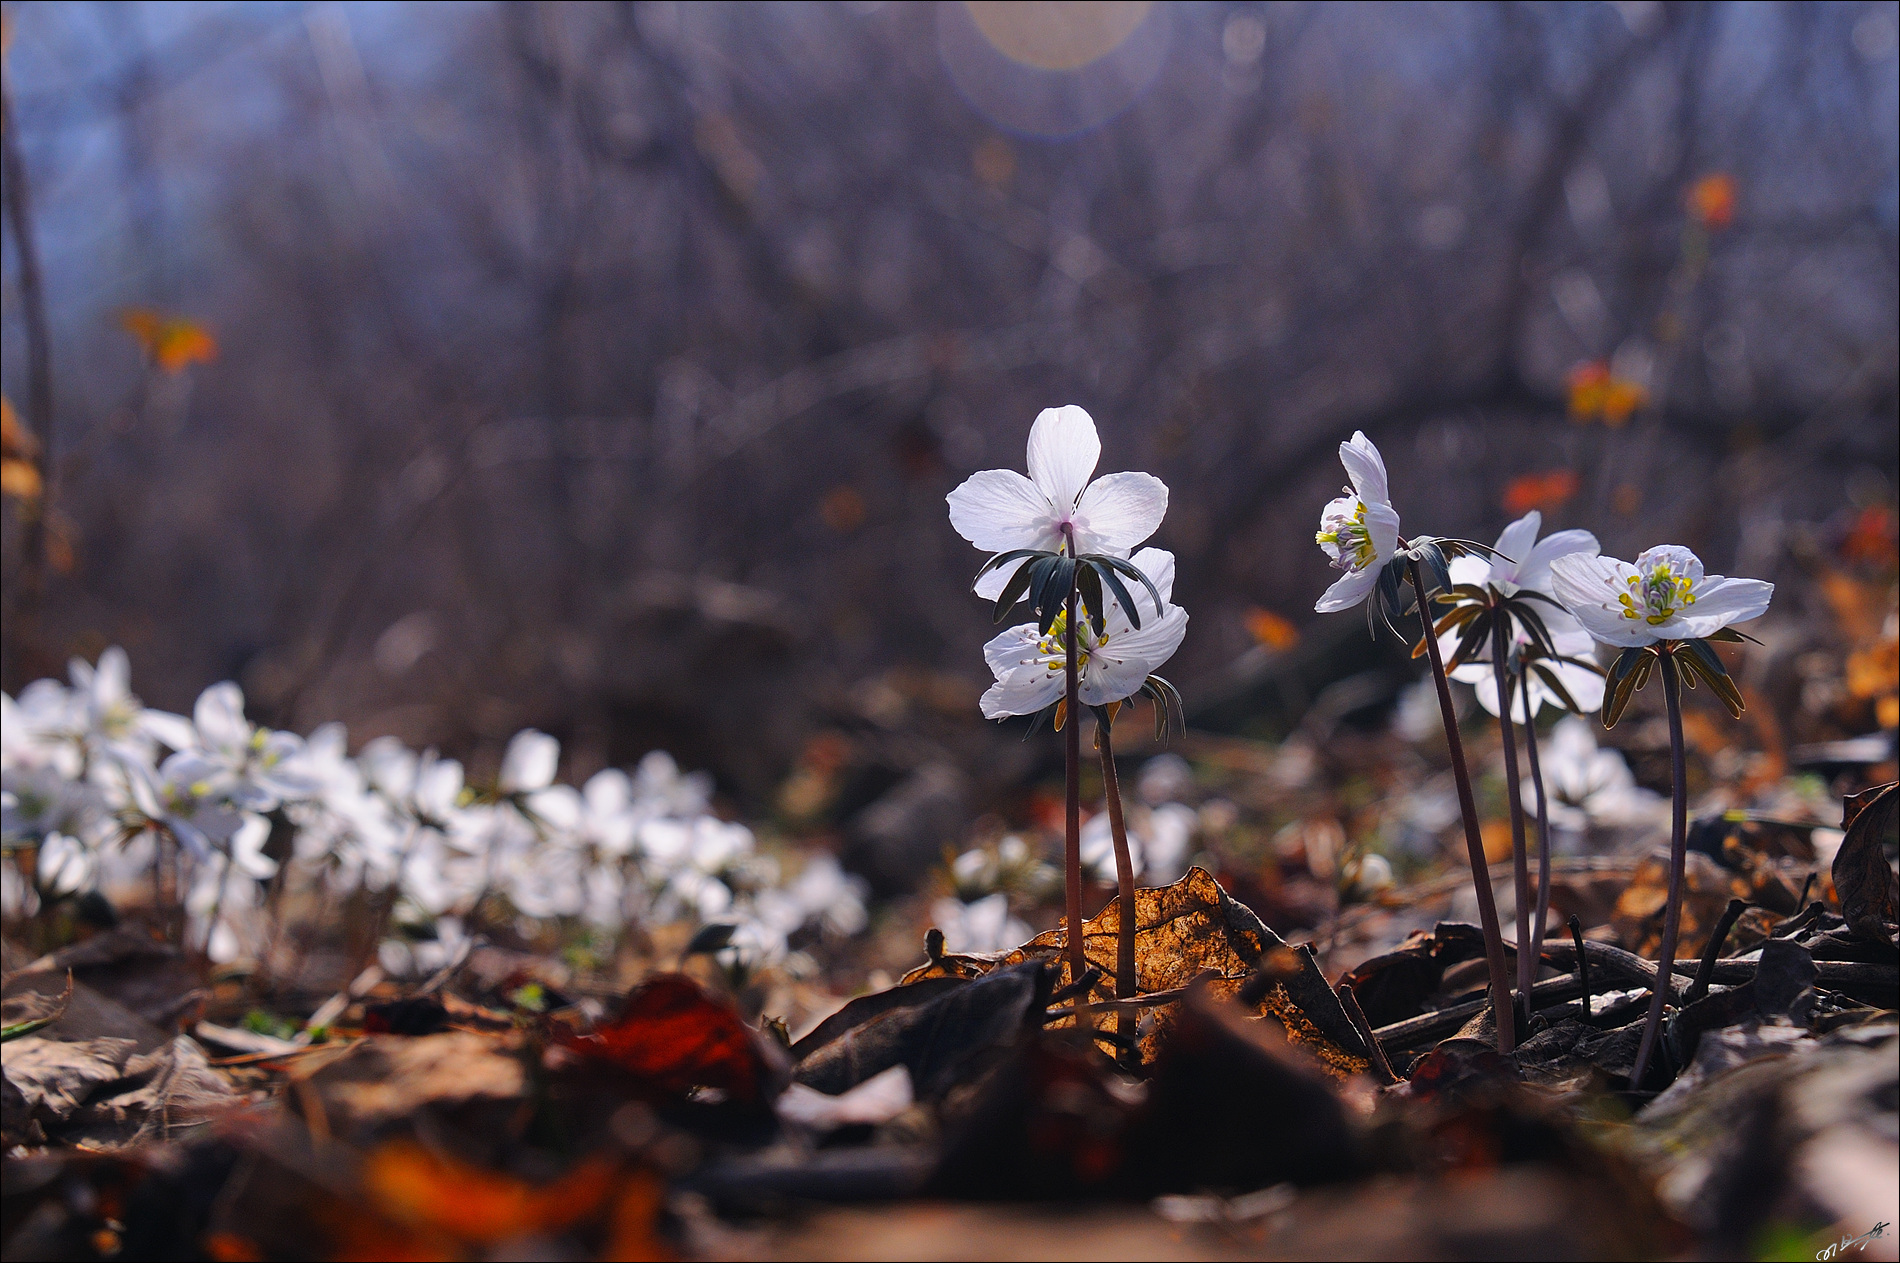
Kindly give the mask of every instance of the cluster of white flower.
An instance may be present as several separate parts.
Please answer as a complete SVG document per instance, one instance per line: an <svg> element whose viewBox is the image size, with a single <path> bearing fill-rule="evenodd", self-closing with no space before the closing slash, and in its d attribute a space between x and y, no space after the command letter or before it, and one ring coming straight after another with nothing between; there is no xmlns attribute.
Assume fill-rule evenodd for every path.
<svg viewBox="0 0 1900 1263"><path fill-rule="evenodd" d="M423 968L463 935L464 920L487 898L501 895L519 915L537 919L576 918L596 927L725 922L734 926L728 951L753 963L784 958L790 937L811 925L844 936L865 926L864 887L827 856L814 857L788 882L743 825L723 821L709 811L710 780L703 774L683 775L665 752L650 752L632 773L605 769L580 788L554 783L560 748L555 738L529 729L511 739L494 786L469 785L460 762L379 737L351 758L342 725L323 725L307 739L254 726L244 717L242 690L228 681L204 690L190 718L145 708L131 692L126 654L114 647L93 666L75 659L69 687L49 679L35 681L15 700L0 693L0 777L6 909L27 912L41 901L97 890L115 899L144 897L161 863L161 839L176 844L179 888L193 943L219 961L256 953L265 937L261 884L277 876L280 861L265 852L275 827L292 831L287 850L271 848L303 877L342 893L360 889L394 896L398 920L436 926L435 951L412 951L393 939L381 954L387 966Z"/></svg>

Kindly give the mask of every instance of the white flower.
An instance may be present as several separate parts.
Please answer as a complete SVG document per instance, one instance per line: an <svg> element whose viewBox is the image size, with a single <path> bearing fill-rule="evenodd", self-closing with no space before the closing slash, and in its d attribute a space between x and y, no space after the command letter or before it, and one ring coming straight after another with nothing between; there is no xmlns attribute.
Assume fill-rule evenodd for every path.
<svg viewBox="0 0 1900 1263"><path fill-rule="evenodd" d="M552 784L559 762L560 745L558 739L533 729L524 729L513 737L506 748L499 775L499 788L503 794L524 793L545 789Z"/></svg>
<svg viewBox="0 0 1900 1263"><path fill-rule="evenodd" d="M1159 479L1144 473L1117 473L1090 480L1101 455L1095 423L1082 408L1073 405L1043 410L1031 428L1027 453L1028 478L1012 470L984 470L973 475L947 496L953 528L978 548L993 554L1019 549L1070 551L1066 537L1073 534L1073 553L1125 556L1155 532L1166 513L1169 491ZM1012 573L1024 562L1006 565L981 575L975 588L978 595L993 600L1000 596Z"/></svg>
<svg viewBox="0 0 1900 1263"><path fill-rule="evenodd" d="M97 868L94 852L77 839L66 834L54 833L47 836L40 848L38 859L38 881L42 890L54 896L72 895L87 889L93 884Z"/></svg>
<svg viewBox="0 0 1900 1263"><path fill-rule="evenodd" d="M979 953L1006 951L1028 941L1031 935L1028 925L1009 915L1009 897L1003 893L997 893L967 904L953 898L938 899L931 906L932 922L944 933L944 948L950 952Z"/></svg>
<svg viewBox="0 0 1900 1263"><path fill-rule="evenodd" d="M1133 558L1133 564L1150 578L1163 602L1158 616L1149 610L1138 630L1117 598L1109 597L1103 632L1098 638L1091 621L1085 616L1076 632L1080 699L1084 705L1097 706L1123 700L1140 691L1148 676L1168 660L1184 638L1189 615L1170 602L1175 558L1163 549L1146 548ZM997 680L981 699L982 713L990 720L1037 713L1061 698L1066 690L1066 614L1058 615L1048 635L1041 635L1035 622L1010 628L985 645L985 656ZM1151 600L1144 587L1132 594L1137 601Z"/></svg>
<svg viewBox="0 0 1900 1263"><path fill-rule="evenodd" d="M1663 641L1704 638L1730 625L1758 617L1767 609L1774 588L1770 582L1705 574L1701 561L1687 547L1664 545L1645 550L1633 564L1608 557L1573 554L1551 562L1555 594L1594 638L1617 647L1639 647Z"/></svg>
<svg viewBox="0 0 1900 1263"><path fill-rule="evenodd" d="M1542 749L1541 769L1548 798L1548 815L1554 826L1579 832L1592 824L1612 827L1648 824L1657 817L1665 801L1660 795L1637 785L1620 751L1599 748L1590 722L1572 716L1559 721ZM1527 801L1533 796L1534 786L1527 777L1523 791Z"/></svg>
<svg viewBox="0 0 1900 1263"><path fill-rule="evenodd" d="M1116 884L1118 876L1113 846L1112 825L1107 813L1103 812L1089 818L1082 828L1080 839L1080 855L1083 872L1090 880L1105 884ZM1139 877L1143 870L1144 857L1140 837L1130 828L1127 839L1133 876Z"/></svg>
<svg viewBox="0 0 1900 1263"><path fill-rule="evenodd" d="M1557 558L1572 556L1596 556L1600 547L1593 533L1582 530L1562 530L1540 541L1541 512L1533 510L1504 529L1496 544L1497 555L1488 561L1467 553L1450 561L1452 583L1489 586L1506 598L1526 590L1554 597L1551 564ZM1560 608L1539 602L1536 607L1558 655L1588 660L1594 652L1593 638L1575 618ZM1572 663L1547 660L1541 665L1558 679L1584 714L1600 709L1605 682L1600 674ZM1494 716L1500 712L1495 670L1488 661L1461 664L1450 677L1473 685L1481 707ZM1513 716L1524 722L1546 704L1563 709L1562 700L1532 670L1521 677ZM1458 643L1460 629L1451 629L1439 641L1448 659ZM1511 654L1529 642L1529 636L1513 620Z"/></svg>
<svg viewBox="0 0 1900 1263"><path fill-rule="evenodd" d="M1315 612L1335 612L1355 607L1371 595L1383 566L1396 555L1400 517L1390 504L1387 472L1377 447L1359 430L1350 440L1340 444L1339 454L1353 485L1325 507L1315 538L1331 559L1333 567L1347 572L1316 601Z"/></svg>

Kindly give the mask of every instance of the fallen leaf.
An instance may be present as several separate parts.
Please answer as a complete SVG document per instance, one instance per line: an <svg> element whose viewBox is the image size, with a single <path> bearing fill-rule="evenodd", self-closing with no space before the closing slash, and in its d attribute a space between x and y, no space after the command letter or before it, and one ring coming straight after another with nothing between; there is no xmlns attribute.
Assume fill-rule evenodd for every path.
<svg viewBox="0 0 1900 1263"><path fill-rule="evenodd" d="M1238 995L1243 984L1272 961L1278 962L1275 981L1258 1004L1256 1013L1276 1017L1292 1042L1303 1046L1337 1075L1361 1074L1370 1064L1369 1053L1307 949L1293 950L1245 905L1233 899L1206 870L1196 866L1171 886L1139 889L1136 893L1136 995L1174 991L1211 972L1215 990L1228 998ZM1103 972L1090 995L1094 1001L1112 1000L1122 906L1118 897L1083 925L1084 958ZM1020 948L1002 955L997 965L1045 959L1055 966L1057 991L1070 983L1062 928L1042 933ZM1143 1062L1153 1061L1171 1019L1163 1008L1139 1040ZM906 974L905 983L942 975L934 962ZM1064 1018L1055 1025L1068 1026L1073 1019Z"/></svg>
<svg viewBox="0 0 1900 1263"><path fill-rule="evenodd" d="M563 1046L587 1059L609 1064L634 1076L662 1094L683 1098L697 1090L711 1089L723 1095L725 1101L741 1108L762 1107L781 1087L780 1070L768 1058L767 1046L728 1003L716 999L686 974L668 973L653 976L630 993L620 1014L588 1034L563 1037Z"/></svg>
<svg viewBox="0 0 1900 1263"><path fill-rule="evenodd" d="M1892 783L1865 791L1846 800L1843 819L1846 835L1833 861L1832 876L1843 914L1855 935L1871 941L1892 942L1891 924L1900 919L1900 885L1885 853L1887 840L1895 834L1900 817L1900 785Z"/></svg>
<svg viewBox="0 0 1900 1263"><path fill-rule="evenodd" d="M1030 961L994 970L980 978L946 988L920 1004L892 1008L810 1051L797 1065L794 1080L827 1095L838 1095L896 1065L906 1066L918 1096L931 1101L983 1071L994 1058L1042 1025L1054 973L1040 962Z"/></svg>
<svg viewBox="0 0 1900 1263"><path fill-rule="evenodd" d="M610 1160L589 1158L552 1183L537 1185L435 1153L404 1139L380 1146L363 1161L362 1184L378 1210L399 1222L476 1245L490 1245L517 1238L556 1232L599 1213L614 1190L616 1171Z"/></svg>

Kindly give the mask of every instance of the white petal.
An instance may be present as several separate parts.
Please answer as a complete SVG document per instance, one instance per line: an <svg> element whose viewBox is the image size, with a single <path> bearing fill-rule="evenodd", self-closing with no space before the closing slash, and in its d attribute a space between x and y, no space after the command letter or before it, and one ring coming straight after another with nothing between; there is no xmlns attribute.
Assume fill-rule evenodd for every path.
<svg viewBox="0 0 1900 1263"><path fill-rule="evenodd" d="M1166 662L1178 648L1187 630L1188 614L1179 607L1169 606L1163 617L1145 623L1141 630L1111 637L1107 645L1090 654L1079 693L1081 700L1087 705L1102 705L1127 698L1138 692L1147 677Z"/></svg>
<svg viewBox="0 0 1900 1263"><path fill-rule="evenodd" d="M973 591L979 598L993 602L1000 597L1009 580L1021 566L1030 564L1031 559L1023 558L983 572L973 584Z"/></svg>
<svg viewBox="0 0 1900 1263"><path fill-rule="evenodd" d="M1095 480L1083 491L1075 515L1080 553L1132 549L1153 534L1165 515L1168 503L1168 489L1160 479L1146 473L1116 473Z"/></svg>
<svg viewBox="0 0 1900 1263"><path fill-rule="evenodd" d="M1551 562L1553 593L1595 639L1614 645L1627 647L1653 643L1668 636L1651 627L1645 620L1626 618L1619 597L1632 591L1629 580L1638 576L1634 566L1613 558L1574 553Z"/></svg>
<svg viewBox="0 0 1900 1263"><path fill-rule="evenodd" d="M1605 677L1599 673L1568 663L1544 663L1545 669L1552 671L1584 713L1600 710L1605 690ZM1536 687L1552 698L1553 704L1557 704L1555 698L1541 681L1537 681Z"/></svg>
<svg viewBox="0 0 1900 1263"><path fill-rule="evenodd" d="M1761 580L1711 576L1695 589L1696 603L1683 610L1673 622L1682 628L1678 634L1685 638L1704 637L1724 627L1758 617L1767 610L1775 585Z"/></svg>
<svg viewBox="0 0 1900 1263"><path fill-rule="evenodd" d="M989 719L1001 719L1014 715L1031 715L1039 712L1059 699L1067 689L1064 673L1049 671L1040 665L1015 669L984 693L980 702L982 713Z"/></svg>
<svg viewBox="0 0 1900 1263"><path fill-rule="evenodd" d="M1599 542L1590 531L1573 529L1557 532L1536 543L1517 568L1519 586L1547 592L1549 583L1549 563L1557 557L1581 553L1594 555L1600 552Z"/></svg>
<svg viewBox="0 0 1900 1263"><path fill-rule="evenodd" d="M1019 548L1053 548L1060 537L1054 530L1055 510L1050 501L1027 477L1010 470L978 471L947 496L952 527L979 549L993 553Z"/></svg>
<svg viewBox="0 0 1900 1263"><path fill-rule="evenodd" d="M1541 512L1534 509L1505 528L1498 538L1495 548L1502 557L1493 563L1498 577L1507 582L1521 583L1519 576L1522 566L1529 557L1541 526Z"/></svg>
<svg viewBox="0 0 1900 1263"><path fill-rule="evenodd" d="M1347 573L1332 584L1315 604L1315 611L1321 613L1335 612L1352 608L1362 603L1371 593L1378 581L1379 570L1375 567Z"/></svg>
<svg viewBox="0 0 1900 1263"><path fill-rule="evenodd" d="M1171 600L1175 569L1174 555L1169 551L1156 548L1144 548L1130 559L1132 564L1146 576L1161 596L1162 611L1155 610L1153 595L1148 592L1146 586L1122 576L1123 581L1136 605L1136 612L1144 625L1165 611ZM1117 598L1110 597L1111 604L1108 618L1111 632L1132 630L1133 623Z"/></svg>
<svg viewBox="0 0 1900 1263"><path fill-rule="evenodd" d="M1047 499L1065 511L1074 507L1099 462L1100 444L1095 425L1085 410L1074 405L1043 410L1032 426L1028 441L1027 462L1029 477Z"/></svg>
<svg viewBox="0 0 1900 1263"><path fill-rule="evenodd" d="M1375 566L1392 558L1395 553L1400 524L1400 516L1386 502L1370 502L1366 503L1366 526L1378 560Z"/></svg>
<svg viewBox="0 0 1900 1263"><path fill-rule="evenodd" d="M1389 505L1390 499L1387 472L1381 455L1375 445L1360 431L1356 431L1351 440L1341 444L1339 450L1340 457L1360 498L1370 506L1374 504Z"/></svg>
<svg viewBox="0 0 1900 1263"><path fill-rule="evenodd" d="M1492 573L1492 565L1480 557L1469 554L1462 554L1449 561L1449 571L1451 580L1454 585L1467 584L1482 585L1490 580Z"/></svg>
<svg viewBox="0 0 1900 1263"><path fill-rule="evenodd" d="M525 729L514 736L506 749L500 770L499 783L503 792L531 791L545 788L552 782L558 766L560 746L557 739L533 729Z"/></svg>
<svg viewBox="0 0 1900 1263"><path fill-rule="evenodd" d="M1499 714L1499 694L1495 676L1488 664L1483 667L1483 675L1472 680L1475 695L1480 705L1488 714L1495 716Z"/></svg>
<svg viewBox="0 0 1900 1263"><path fill-rule="evenodd" d="M194 723L201 740L207 747L225 749L242 746L249 741L250 727L243 714L243 693L237 684L227 681L209 687L202 692L194 707Z"/></svg>
<svg viewBox="0 0 1900 1263"><path fill-rule="evenodd" d="M119 645L106 648L99 658L94 680L95 700L104 705L111 705L124 698L129 692L130 667L127 653Z"/></svg>
<svg viewBox="0 0 1900 1263"><path fill-rule="evenodd" d="M984 648L985 660L999 680L1024 664L1027 659L1037 656L1039 637L1037 623L1025 623L1008 629L987 643Z"/></svg>

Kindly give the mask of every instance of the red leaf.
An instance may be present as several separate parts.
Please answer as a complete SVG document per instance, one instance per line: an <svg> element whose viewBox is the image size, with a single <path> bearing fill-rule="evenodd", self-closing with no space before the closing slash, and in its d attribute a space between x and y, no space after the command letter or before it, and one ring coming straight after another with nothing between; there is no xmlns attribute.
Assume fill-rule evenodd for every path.
<svg viewBox="0 0 1900 1263"><path fill-rule="evenodd" d="M731 1007L707 993L697 982L681 973L658 974L632 991L621 1014L591 1034L564 1038L563 1045L587 1058L611 1064L643 1080L662 1093L682 1097L696 1089L715 1089L736 1106L754 1106L763 1103L776 1088L775 1078L759 1039Z"/></svg>

